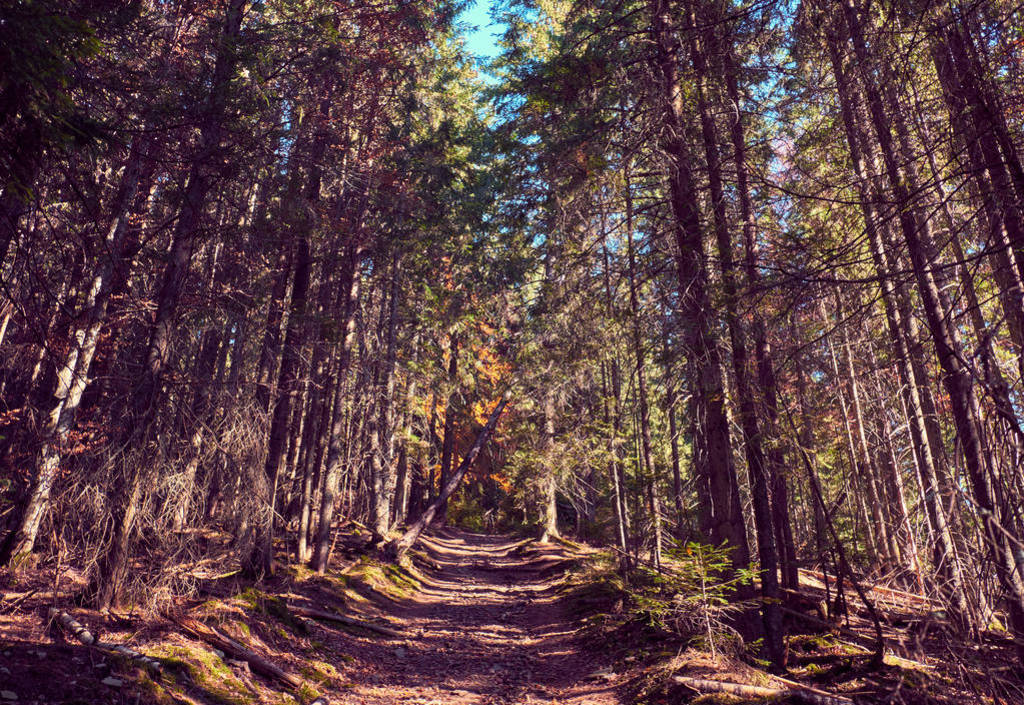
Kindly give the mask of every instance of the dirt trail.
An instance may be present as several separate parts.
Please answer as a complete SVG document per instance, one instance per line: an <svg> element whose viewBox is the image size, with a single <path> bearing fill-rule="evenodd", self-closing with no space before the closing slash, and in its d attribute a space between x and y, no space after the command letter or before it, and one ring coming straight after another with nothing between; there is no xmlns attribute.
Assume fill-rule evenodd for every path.
<svg viewBox="0 0 1024 705"><path fill-rule="evenodd" d="M407 641L368 645L344 670L353 683L345 703L464 704L549 704L585 703L597 705L617 705L622 702L615 692L614 676L603 676L602 664L582 648L575 625L556 590L562 575L560 564L567 556L560 547L531 544L526 551L516 550L519 543L510 538L457 532L427 538L419 548L436 564L424 570L426 577L422 591L388 611L409 635Z"/></svg>

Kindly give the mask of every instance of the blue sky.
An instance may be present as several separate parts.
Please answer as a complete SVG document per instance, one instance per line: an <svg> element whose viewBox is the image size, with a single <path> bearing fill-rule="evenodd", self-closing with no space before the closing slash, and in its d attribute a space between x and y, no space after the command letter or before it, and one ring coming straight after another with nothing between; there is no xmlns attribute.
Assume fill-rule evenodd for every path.
<svg viewBox="0 0 1024 705"><path fill-rule="evenodd" d="M489 14L492 0L475 0L477 1L461 14L460 19L464 23L475 25L478 29L466 31L467 48L473 53L485 61L494 58L498 52L493 34L500 34L501 30L498 25L491 25Z"/></svg>

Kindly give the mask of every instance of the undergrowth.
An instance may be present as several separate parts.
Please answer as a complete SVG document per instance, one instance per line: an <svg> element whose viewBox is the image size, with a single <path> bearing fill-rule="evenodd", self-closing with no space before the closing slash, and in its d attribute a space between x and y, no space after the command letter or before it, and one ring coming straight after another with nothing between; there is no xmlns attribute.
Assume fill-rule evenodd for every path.
<svg viewBox="0 0 1024 705"><path fill-rule="evenodd" d="M592 553L571 570L565 582L566 602L582 623L585 643L614 656L616 671L629 671L629 701L642 705L659 705L682 702L711 703L756 702L721 693L697 695L673 679L678 675L779 689L777 681L767 672L768 663L758 658L762 639L746 641L737 629L745 620L756 630L760 623L757 599L742 599L755 577L752 570L733 570L727 550L690 542L673 548L664 559L661 571L644 565L627 572L611 552ZM786 638L790 658L788 678L847 696L853 691L900 695L891 702L948 704L968 701L956 698L964 692L955 680L929 665L887 655L884 668L868 667L866 651L832 633L802 633L795 629Z"/></svg>
<svg viewBox="0 0 1024 705"><path fill-rule="evenodd" d="M729 550L691 542L670 551L660 571L643 565L627 573L610 553L600 553L579 564L567 577L567 587L570 603L579 614L589 614L583 621L591 628L599 626L619 644L641 645L645 642L669 643L708 650L713 656L725 647L742 646L742 638L730 624L738 615L751 609L754 602L736 599L736 595L753 580L753 571L745 569L733 569L729 557Z"/></svg>
<svg viewBox="0 0 1024 705"><path fill-rule="evenodd" d="M753 583L754 570L733 568L730 557L731 549L690 542L671 549L660 571L645 567L639 568L634 579L637 614L653 627L692 644L698 643L714 656L726 643L737 642L742 645L742 636L729 624L733 619L754 606L754 601L735 599L742 589Z"/></svg>
<svg viewBox="0 0 1024 705"><path fill-rule="evenodd" d="M580 562L567 576L565 588L568 604L584 624L586 640L615 655L620 668L642 667L630 684L633 703L659 703L672 688L671 677L683 670L709 668L743 672L748 679L757 680L757 660L751 652L758 648L759 643L746 644L732 623L755 606L752 602L736 598L753 579L753 571L732 568L728 549L688 542L667 552L660 571L644 565L627 572L610 552L597 553Z"/></svg>

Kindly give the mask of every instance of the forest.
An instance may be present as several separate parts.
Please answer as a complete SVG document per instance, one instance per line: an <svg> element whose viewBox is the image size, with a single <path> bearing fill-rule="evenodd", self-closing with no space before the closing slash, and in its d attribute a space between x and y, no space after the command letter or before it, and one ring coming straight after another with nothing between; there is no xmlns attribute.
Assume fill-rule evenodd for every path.
<svg viewBox="0 0 1024 705"><path fill-rule="evenodd" d="M1024 5L1000 0L493 0L494 58L471 47L464 0L0 0L0 649L0 699L6 702L199 703L552 703L801 702L805 703L1024 703Z"/></svg>

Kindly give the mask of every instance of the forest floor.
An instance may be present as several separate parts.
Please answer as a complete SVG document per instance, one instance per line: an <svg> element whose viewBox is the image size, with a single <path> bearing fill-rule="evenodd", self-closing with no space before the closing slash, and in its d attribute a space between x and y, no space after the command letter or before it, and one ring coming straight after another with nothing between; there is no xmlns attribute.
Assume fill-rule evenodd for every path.
<svg viewBox="0 0 1024 705"><path fill-rule="evenodd" d="M532 703L613 705L621 702L595 653L581 645L578 625L568 614L565 595L558 590L569 560L563 545L516 541L511 538L449 531L427 538L419 547L432 564L424 573L417 596L392 610L392 620L411 636L401 647L391 649L382 644L371 652L359 655L361 679L354 684L349 702L385 705L390 703L471 705Z"/></svg>
<svg viewBox="0 0 1024 705"><path fill-rule="evenodd" d="M322 577L292 566L258 589L228 578L205 585L199 598L162 617L102 614L70 607L67 611L106 643L124 643L165 663L159 677L126 660L80 644L45 618L53 599L44 581L19 587L41 589L16 609L0 615L0 703L208 703L212 705L311 702L369 705L573 704L614 705L621 702L601 655L585 647L561 586L572 557L565 545L445 530L423 538L413 553L413 568L408 570L359 557L359 531L340 536L339 565ZM294 688L180 627L192 618L243 645L303 684ZM308 619L295 614L302 606L336 613L396 632L394 637L355 626Z"/></svg>
<svg viewBox="0 0 1024 705"><path fill-rule="evenodd" d="M381 562L366 552L369 533L354 525L338 531L335 562L323 577L303 567L282 565L275 577L256 586L227 570L217 575L203 573L194 598L170 602L161 609L104 615L71 605L82 580L66 568L56 581L43 571L0 575L0 703L215 705L607 705L681 703L809 702L792 694L791 687L831 694L836 699L812 701L824 705L858 703L953 704L969 702L1023 703L1012 649L1002 641L979 647L946 636L928 604L883 602L897 593L880 588L873 594L886 617L887 663L881 668L867 666L871 629L854 605L843 623L826 624L813 615L821 597L810 572L786 605L795 620L789 624L790 682L768 674L750 645L709 653L704 643L669 633L653 619L637 584L626 590L609 553L574 544L443 529L421 539L405 567ZM48 617L56 604L108 644L124 644L161 662L161 673L147 670L131 659L82 644ZM233 553L223 537L211 537L203 565L225 566ZM708 681L732 683L751 691L742 694L704 693ZM738 626L758 620L754 609L738 616ZM756 688L783 692L789 699L756 694Z"/></svg>

